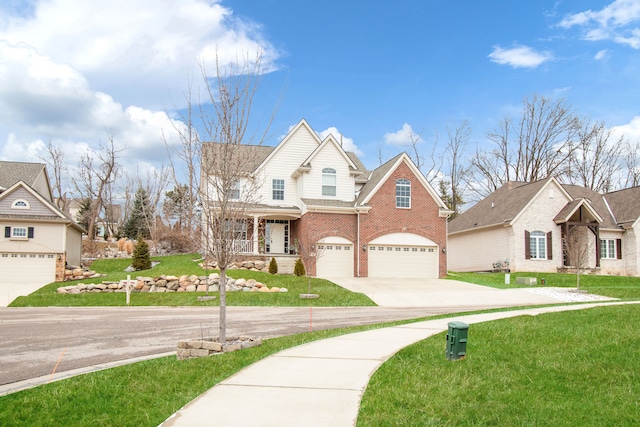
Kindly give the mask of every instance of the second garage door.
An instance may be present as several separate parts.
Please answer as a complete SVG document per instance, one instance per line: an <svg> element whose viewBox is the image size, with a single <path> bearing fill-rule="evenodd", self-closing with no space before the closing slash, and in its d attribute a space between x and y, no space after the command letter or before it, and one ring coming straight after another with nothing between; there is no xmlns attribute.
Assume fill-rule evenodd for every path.
<svg viewBox="0 0 640 427"><path fill-rule="evenodd" d="M439 271L438 246L433 242L423 237L406 233L397 233L380 237L370 242L368 246L368 277L395 278L439 278Z"/></svg>

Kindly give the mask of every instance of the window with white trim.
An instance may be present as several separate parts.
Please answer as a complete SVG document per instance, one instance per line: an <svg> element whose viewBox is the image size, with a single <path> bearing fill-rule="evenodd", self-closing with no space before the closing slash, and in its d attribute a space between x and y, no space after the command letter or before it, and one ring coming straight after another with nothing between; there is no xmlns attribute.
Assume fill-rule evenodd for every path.
<svg viewBox="0 0 640 427"><path fill-rule="evenodd" d="M22 199L18 199L13 202L11 208L14 209L30 209L30 205L29 205L28 201Z"/></svg>
<svg viewBox="0 0 640 427"><path fill-rule="evenodd" d="M234 181L236 182L231 183L229 198L231 200L236 200L240 199L240 182L238 181Z"/></svg>
<svg viewBox="0 0 640 427"><path fill-rule="evenodd" d="M397 180L396 181L396 208L411 208L411 184L409 180L402 178Z"/></svg>
<svg viewBox="0 0 640 427"><path fill-rule="evenodd" d="M530 246L530 259L547 259L546 248L547 248L546 233L539 231L532 231L530 234L529 244Z"/></svg>
<svg viewBox="0 0 640 427"><path fill-rule="evenodd" d="M610 259L617 259L616 248L616 239L600 239L601 258Z"/></svg>
<svg viewBox="0 0 640 427"><path fill-rule="evenodd" d="M337 181L336 174L336 170L332 168L322 168L322 196L336 196L336 185Z"/></svg>
<svg viewBox="0 0 640 427"><path fill-rule="evenodd" d="M273 179L272 182L272 196L273 200L284 200L284 192L285 186L284 179Z"/></svg>

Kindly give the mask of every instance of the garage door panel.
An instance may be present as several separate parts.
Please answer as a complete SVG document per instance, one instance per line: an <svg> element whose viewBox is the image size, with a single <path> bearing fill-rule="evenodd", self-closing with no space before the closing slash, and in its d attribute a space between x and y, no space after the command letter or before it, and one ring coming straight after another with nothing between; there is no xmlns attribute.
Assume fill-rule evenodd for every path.
<svg viewBox="0 0 640 427"><path fill-rule="evenodd" d="M353 244L324 244L320 243L318 246L318 256L316 266L316 277L353 277Z"/></svg>
<svg viewBox="0 0 640 427"><path fill-rule="evenodd" d="M0 270L2 273L0 276L0 284L33 283L38 283L47 284L55 281L55 257L51 254L26 254L2 253L0 256Z"/></svg>

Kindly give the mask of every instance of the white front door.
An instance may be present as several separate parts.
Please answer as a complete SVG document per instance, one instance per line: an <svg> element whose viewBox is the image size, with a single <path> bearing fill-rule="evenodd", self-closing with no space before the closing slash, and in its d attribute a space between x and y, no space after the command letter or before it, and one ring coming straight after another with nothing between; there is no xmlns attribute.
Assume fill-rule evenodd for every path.
<svg viewBox="0 0 640 427"><path fill-rule="evenodd" d="M273 223L269 224L270 230L270 253L284 253L285 243L285 224Z"/></svg>

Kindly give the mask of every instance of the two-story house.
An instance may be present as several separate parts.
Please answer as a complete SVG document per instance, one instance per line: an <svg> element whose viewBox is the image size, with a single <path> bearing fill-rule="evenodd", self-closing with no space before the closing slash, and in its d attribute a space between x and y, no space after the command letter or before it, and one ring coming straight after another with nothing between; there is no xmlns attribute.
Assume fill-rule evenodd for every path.
<svg viewBox="0 0 640 427"><path fill-rule="evenodd" d="M301 120L276 147L256 146L242 146L238 149L250 150L252 154L244 165L246 174L259 183L253 200L240 227L238 242L244 253L269 256L296 255L305 251L311 255L306 262L310 274L320 277L412 277L437 278L446 276L446 250L447 216L451 213L438 195L406 154L400 154L374 170L367 170L354 153L345 151L331 134L322 141L305 120ZM220 144L209 143L205 149L218 150ZM215 176L203 176L203 183L214 182ZM243 184L238 182L237 196L241 198ZM202 171L210 170L205 164Z"/></svg>
<svg viewBox="0 0 640 427"><path fill-rule="evenodd" d="M43 285L64 279L65 264L80 265L82 234L84 230L55 206L45 165L37 163L2 162L0 164L0 228L2 232L0 239L0 293L12 286L12 292L19 294L21 284Z"/></svg>

